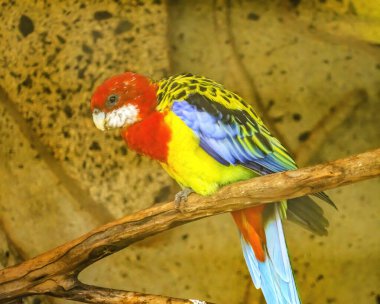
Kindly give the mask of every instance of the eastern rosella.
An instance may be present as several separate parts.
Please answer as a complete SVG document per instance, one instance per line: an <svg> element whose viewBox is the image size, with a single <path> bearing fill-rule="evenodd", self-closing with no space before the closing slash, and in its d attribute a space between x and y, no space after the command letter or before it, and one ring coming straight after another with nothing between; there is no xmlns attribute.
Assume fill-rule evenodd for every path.
<svg viewBox="0 0 380 304"><path fill-rule="evenodd" d="M251 106L236 94L226 89L220 84L204 77L186 74L169 77L156 83L141 75L129 72L107 79L96 90L91 101L91 107L94 123L101 130L119 128L129 148L160 162L163 167L180 185L183 189L177 197L186 196L192 191L202 195L210 195L224 185L258 176L297 168L296 164L278 140L273 137ZM324 218L322 209L308 196L283 202L263 205L231 213L239 229L243 253L250 273L256 288L261 288L268 304L300 303L287 251L281 220L286 217L323 236L327 231L328 221ZM330 204L334 205L325 193L317 193L316 196Z"/></svg>

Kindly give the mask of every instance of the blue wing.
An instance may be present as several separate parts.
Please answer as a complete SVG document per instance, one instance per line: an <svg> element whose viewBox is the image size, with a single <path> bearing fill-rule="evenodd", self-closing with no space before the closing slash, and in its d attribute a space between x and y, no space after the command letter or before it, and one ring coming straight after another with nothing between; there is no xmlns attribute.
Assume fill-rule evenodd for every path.
<svg viewBox="0 0 380 304"><path fill-rule="evenodd" d="M187 97L186 101L174 101L171 110L186 123L186 125L192 129L199 138L201 147L218 161L225 165L241 165L249 168L260 174L266 174L294 169L297 168L294 162L285 149L276 138L272 136L262 122L258 121L247 112L243 110L238 110L228 109L222 105L211 101L199 94L194 94Z"/></svg>

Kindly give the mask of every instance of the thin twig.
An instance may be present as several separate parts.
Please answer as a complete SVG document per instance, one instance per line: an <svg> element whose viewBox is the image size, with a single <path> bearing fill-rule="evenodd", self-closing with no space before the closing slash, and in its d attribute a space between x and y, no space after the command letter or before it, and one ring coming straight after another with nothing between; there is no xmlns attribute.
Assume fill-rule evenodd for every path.
<svg viewBox="0 0 380 304"><path fill-rule="evenodd" d="M88 233L81 237L18 265L0 270L0 304L22 297L35 294L45 294L92 303L114 303L122 293L123 303L139 303L128 298L129 292L103 289L93 286L87 287L77 280L78 274L85 268L95 262L140 240L158 233L195 220L221 213L245 208L257 205L301 196L345 185L380 175L380 149L372 151L321 165L264 176L226 186L212 196L204 197L197 195L191 195L188 202L179 211L174 202L156 205L100 227ZM149 300L149 295L143 295L146 303L157 303L156 300ZM164 298L168 301L178 301L173 303L181 303L179 299ZM92 298L87 291L91 289L94 293Z"/></svg>

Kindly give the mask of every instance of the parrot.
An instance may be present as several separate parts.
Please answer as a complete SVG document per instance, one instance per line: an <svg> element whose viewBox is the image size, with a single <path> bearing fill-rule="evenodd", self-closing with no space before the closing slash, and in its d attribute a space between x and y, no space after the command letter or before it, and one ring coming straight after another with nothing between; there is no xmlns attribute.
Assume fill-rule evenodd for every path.
<svg viewBox="0 0 380 304"><path fill-rule="evenodd" d="M180 186L182 190L174 196L176 202L186 201L191 192L206 196L212 194L225 185L263 175L284 171L297 169L296 163L278 139L272 135L252 106L235 93L227 89L221 84L206 77L185 73L171 76L156 82L143 75L128 71L107 79L94 90L90 104L93 121L96 127L101 130L119 129L121 134L129 149L159 162L163 168ZM327 235L328 221L323 214L323 210L309 195L300 198L260 205L232 212L233 218L238 228L244 258L255 287L261 289L267 304L292 304L301 303L292 270L282 224L282 219L288 219L319 235ZM323 191L311 195L335 207L333 201Z"/></svg>

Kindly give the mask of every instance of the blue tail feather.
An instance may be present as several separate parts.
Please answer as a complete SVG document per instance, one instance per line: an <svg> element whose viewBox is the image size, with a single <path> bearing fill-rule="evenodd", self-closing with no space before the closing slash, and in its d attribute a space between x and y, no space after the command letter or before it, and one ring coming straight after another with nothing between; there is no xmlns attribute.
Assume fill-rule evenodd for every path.
<svg viewBox="0 0 380 304"><path fill-rule="evenodd" d="M258 261L250 244L241 235L241 242L244 256L252 279L256 288L261 289L268 304L300 304L300 302L289 259L280 216L277 204L273 209L273 213L266 224L265 231L267 242L265 262Z"/></svg>

